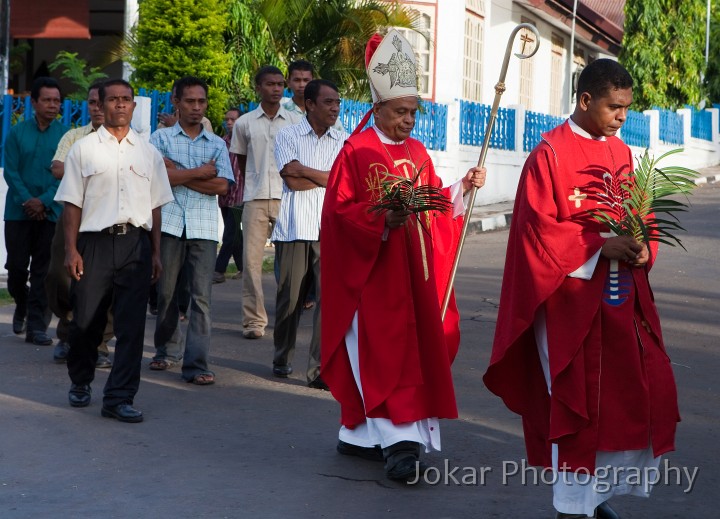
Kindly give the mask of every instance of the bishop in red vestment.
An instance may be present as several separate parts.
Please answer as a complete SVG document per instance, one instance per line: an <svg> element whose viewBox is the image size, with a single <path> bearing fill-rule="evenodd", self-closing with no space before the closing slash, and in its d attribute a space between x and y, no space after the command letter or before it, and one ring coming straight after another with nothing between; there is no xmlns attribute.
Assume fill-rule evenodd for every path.
<svg viewBox="0 0 720 519"><path fill-rule="evenodd" d="M450 367L459 346L458 314L453 300L443 324L440 311L462 224L462 194L473 185L482 187L485 177L484 169L472 168L461 181L443 190L447 197L456 201L453 214L426 212L412 214L406 211L371 212L382 193L382 183L391 175L417 179L416 185L442 186L423 144L410 137L418 105L415 73L406 69L415 60L410 44L394 30L381 40L389 46L385 52L378 36L368 48L368 69L373 88L375 125L348 138L330 172L321 220L321 273L323 294L321 348L321 376L341 406L340 453L385 460L386 475L392 479L407 479L415 475L421 444L427 450L440 449L438 419L458 417Z"/></svg>
<svg viewBox="0 0 720 519"><path fill-rule="evenodd" d="M675 426L679 419L676 390L671 365L663 343L659 318L647 277L658 246L638 243L629 237L606 237L606 228L587 213L596 208L619 216L624 195L618 185L619 177L633 170L631 151L615 134L624 121L632 96L632 79L622 67L612 60L597 60L583 71L577 105L572 119L542 136L542 141L528 157L519 182L508 244L497 326L490 365L484 377L485 386L503 399L508 408L522 416L529 463L568 471L595 470L604 453L648 450L650 461L674 449ZM613 493L598 494L588 485L585 493L555 485L555 505L561 517L587 517L597 509L597 517L610 517L606 501Z"/></svg>

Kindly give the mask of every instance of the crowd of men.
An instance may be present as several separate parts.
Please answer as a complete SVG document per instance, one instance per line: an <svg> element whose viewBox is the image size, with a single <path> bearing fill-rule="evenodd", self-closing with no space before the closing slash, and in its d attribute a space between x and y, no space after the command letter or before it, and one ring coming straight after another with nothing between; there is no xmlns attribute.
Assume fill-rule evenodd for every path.
<svg viewBox="0 0 720 519"><path fill-rule="evenodd" d="M16 303L12 330L37 346L54 343L47 332L52 310L59 319L54 360L68 363L70 406L85 407L91 403L95 368L112 367L103 392L102 416L133 423L144 419L133 403L139 386L150 287L156 283L155 352L148 369L165 372L178 364L184 381L205 387L216 382L209 361L213 283L223 282L231 255L242 278L242 337L261 340L269 324L262 284L263 253L269 238L275 245L276 275L273 375L284 379L292 373L299 319L308 300L314 301L313 331L306 373L308 387L330 391L342 407L337 452L383 462L388 479L414 480L427 469L420 453L440 450L439 419L458 417L451 368L460 343L459 315L453 296L443 320L440 305L451 288L449 274L462 226L468 191L484 186L486 169L473 166L454 184L444 187L423 144L410 137L418 108L416 62L410 44L396 30L369 40L365 60L374 106L351 136L338 121L340 99L336 84L314 77L312 64L300 60L290 65L287 79L277 67L263 66L254 77L260 106L244 115L232 107L226 114L224 139L207 127L208 85L197 77L178 78L172 89L174 113L163 117L163 125L146 140L132 129L133 88L120 78L93 85L88 92L91 124L68 132L57 120L62 95L56 80L37 78L31 92L35 117L15 126L7 139L5 173L8 189L5 211L8 288ZM678 413L675 386L647 276L657 248L627 236L610 236L575 203L578 192L619 212L613 183L633 168L629 148L615 137L632 101L632 79L618 63L600 59L584 69L578 83L578 104L570 119L546 135L525 163L515 206L493 353L484 381L523 420L530 462L568 473L600 467L657 467L661 455L672 450ZM618 517L606 501L615 494L647 495L645 482L614 481L604 494L571 478L559 478L553 489L557 518ZM448 212L409 205L376 211L389 191L387 183L402 180L438 190L448 200ZM218 253L218 204L225 228ZM106 341L116 338L111 364ZM292 99L282 99L286 83L293 91ZM614 292L609 283L619 280L623 290ZM363 129L371 114L375 123Z"/></svg>

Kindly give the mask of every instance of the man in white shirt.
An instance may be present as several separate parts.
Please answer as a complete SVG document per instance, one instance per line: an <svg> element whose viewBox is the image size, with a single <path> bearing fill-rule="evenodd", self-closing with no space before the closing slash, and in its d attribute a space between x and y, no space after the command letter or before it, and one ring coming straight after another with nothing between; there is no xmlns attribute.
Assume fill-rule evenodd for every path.
<svg viewBox="0 0 720 519"><path fill-rule="evenodd" d="M58 225L52 241L50 265L45 282L45 286L48 299L48 305L52 311L59 319L57 327L57 334L59 341L54 347L53 358L58 364L66 361L69 348L69 324L72 319L72 307L69 294L70 282L64 263L65 249L64 231L62 225ZM84 137L97 130L104 123L104 114L99 101L99 90L102 80L92 84L88 90L87 106L91 121L86 125L69 131L61 138L51 164L51 171L54 177L60 180L64 177L64 162L73 144ZM108 321L102 342L98 345L98 358L96 368L111 368L107 343L114 336L112 324L112 313L108 312Z"/></svg>
<svg viewBox="0 0 720 519"><path fill-rule="evenodd" d="M313 80L303 89L307 116L297 124L280 130L276 139L275 152L276 162L284 181L280 210L271 239L275 244L279 270L274 337L275 351L273 363L273 375L286 378L292 371L292 360L295 348L297 328L305 299L311 288L315 287L316 303L313 324L313 330L307 374L308 386L327 391L327 386L319 376L320 366L320 248L319 237L321 212L329 171L348 134L332 129L338 118L340 100L336 85L326 80Z"/></svg>
<svg viewBox="0 0 720 519"><path fill-rule="evenodd" d="M70 326L70 348L67 359L68 372L72 382L68 401L74 408L90 405L97 350L107 319L107 311L112 303L116 338L115 359L104 389L102 416L132 423L141 422L144 414L132 406L139 386L145 327L145 311L150 283L157 280L162 270L159 246L160 240L161 206L173 199L164 163L158 151L129 127L135 105L132 88L124 79L106 81L98 93L105 117L103 126L74 145L65 162L65 173L54 200L65 202L63 217L66 246L65 264L72 281L73 320Z"/></svg>

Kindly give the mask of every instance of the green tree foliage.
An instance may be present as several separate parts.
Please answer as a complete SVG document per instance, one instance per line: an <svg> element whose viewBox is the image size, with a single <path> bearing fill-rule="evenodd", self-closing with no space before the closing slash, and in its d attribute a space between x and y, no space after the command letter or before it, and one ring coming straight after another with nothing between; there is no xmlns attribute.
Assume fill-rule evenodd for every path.
<svg viewBox="0 0 720 519"><path fill-rule="evenodd" d="M634 0L625 2L625 23L623 45L619 60L628 70L635 81L634 94L634 109L639 110L659 106L666 108L675 108L688 104L697 105L703 98L701 76L704 71L705 25L706 0Z"/></svg>
<svg viewBox="0 0 720 519"><path fill-rule="evenodd" d="M266 22L257 12L256 0L227 0L228 5L227 22L225 37L227 48L231 63L231 73L225 85L225 89L229 94L233 105L239 105L256 99L254 76L258 69L266 65L272 65L281 68L285 66L275 48L272 36Z"/></svg>
<svg viewBox="0 0 720 519"><path fill-rule="evenodd" d="M227 18L226 14L227 0L140 0L139 5L139 21L133 30L129 41L130 53L128 61L134 68L131 80L135 86L168 91L176 79L188 75L197 76L207 81L210 87L208 117L217 126L220 122L228 103L228 95L223 87L229 81L231 65L230 58L225 49L224 33Z"/></svg>
<svg viewBox="0 0 720 519"><path fill-rule="evenodd" d="M720 6L717 2L713 2L712 7L710 34L710 42L708 66L705 78L705 84L709 99L715 103L720 103Z"/></svg>
<svg viewBox="0 0 720 519"><path fill-rule="evenodd" d="M228 26L229 44L232 52L239 54L234 58L233 81L241 84L245 92L252 91L251 79L256 69L265 64L273 64L283 69L294 59L305 59L315 64L317 76L333 81L339 86L342 96L361 99L370 98L364 66L365 45L373 33L386 27L399 27L412 28L417 24L419 15L397 2L382 2L375 0L241 0L231 0Z"/></svg>
<svg viewBox="0 0 720 519"><path fill-rule="evenodd" d="M86 100L89 86L98 80L107 78L107 74L103 73L99 67L88 67L87 63L84 59L78 58L78 53L74 53L66 51L59 51L54 61L48 67L50 71L54 71L59 68L63 68L61 76L71 81L76 88L76 90L66 96L74 100Z"/></svg>

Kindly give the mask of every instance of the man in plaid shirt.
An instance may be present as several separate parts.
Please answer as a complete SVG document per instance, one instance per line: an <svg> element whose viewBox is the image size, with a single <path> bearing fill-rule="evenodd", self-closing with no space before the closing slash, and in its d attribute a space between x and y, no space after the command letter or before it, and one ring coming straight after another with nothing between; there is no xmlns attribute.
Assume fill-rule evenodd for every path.
<svg viewBox="0 0 720 519"><path fill-rule="evenodd" d="M214 373L209 370L207 360L209 351L211 327L210 302L218 235L217 195L224 195L234 180L226 144L222 139L203 128L201 121L207 109L208 88L206 82L194 77L184 77L176 82L174 89L179 120L173 127L157 130L151 137L151 141L164 157L175 200L162 207L161 259L164 267L163 273L158 283L158 312L155 335L156 354L150 364L151 370L166 370L182 360L182 376L184 380L200 385L214 384ZM179 323L178 292L178 275L183 268L187 268L191 300L187 338L183 336Z"/></svg>

